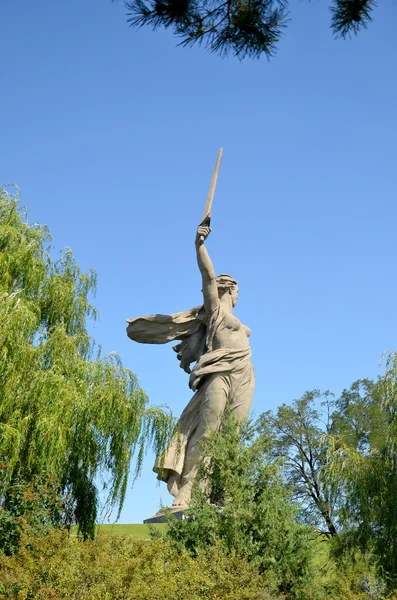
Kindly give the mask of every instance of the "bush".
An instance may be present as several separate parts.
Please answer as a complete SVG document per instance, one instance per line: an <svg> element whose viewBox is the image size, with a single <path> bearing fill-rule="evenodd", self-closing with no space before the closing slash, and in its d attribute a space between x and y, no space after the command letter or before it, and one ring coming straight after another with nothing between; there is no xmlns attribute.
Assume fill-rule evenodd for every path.
<svg viewBox="0 0 397 600"><path fill-rule="evenodd" d="M235 556L227 556L216 546L194 559L185 552L178 552L168 541L161 539L150 541L100 533L94 541L79 542L76 537L70 536L64 531L52 529L47 535L21 533L19 555L10 556L0 555L0 600L177 600L270 600L275 597L267 580L259 574L253 565Z"/></svg>
<svg viewBox="0 0 397 600"><path fill-rule="evenodd" d="M51 478L43 483L38 477L34 477L29 484L19 480L10 486L7 493L4 497L0 511L0 551L8 555L18 552L20 538L23 531L45 534L51 526L61 523L65 524L71 518L68 514L68 498L61 496L58 482Z"/></svg>
<svg viewBox="0 0 397 600"><path fill-rule="evenodd" d="M38 533L25 528L21 533L19 543L19 553L12 556L0 555L0 600L285 600L285 594L281 593L266 575L260 574L256 565L235 554L227 554L218 544L199 552L195 558L185 551L178 551L173 543L162 538L151 540L141 540L128 536L115 536L101 530L94 541L80 542L77 536L69 535L66 530L53 529ZM320 550L317 544L313 542L313 547L322 554L322 566L306 585L305 600L383 600L382 590L362 559L358 556L354 566L351 562L338 566L330 559L326 550ZM329 547L327 542L320 547Z"/></svg>

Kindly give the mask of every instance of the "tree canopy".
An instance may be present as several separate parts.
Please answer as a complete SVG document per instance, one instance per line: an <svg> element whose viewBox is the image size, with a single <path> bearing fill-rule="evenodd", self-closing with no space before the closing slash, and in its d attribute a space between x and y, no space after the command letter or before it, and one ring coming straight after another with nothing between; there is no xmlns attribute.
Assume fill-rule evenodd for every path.
<svg viewBox="0 0 397 600"><path fill-rule="evenodd" d="M225 414L220 431L215 431L204 444L204 458L200 461L198 477L193 490L193 496L187 514L193 516L185 520L177 520L171 515L167 536L181 549L185 549L194 556L216 545L229 556L237 555L256 565L259 571L271 579L284 598L306 598L306 588L312 576L312 558L314 547L310 540L312 530L295 519L297 508L291 501L291 490L283 481L280 463L270 454L271 442L263 430L259 436L257 428L248 423L238 424L231 415Z"/></svg>
<svg viewBox="0 0 397 600"><path fill-rule="evenodd" d="M259 430L271 439L271 454L278 460L282 460L282 465L285 478L294 491L294 499L301 506L300 515L302 520L315 526L320 531L328 536L336 535L335 513L337 509L338 489L337 481L331 478L326 470L328 439L326 435L331 432L332 416L330 412L330 393L321 394L318 390L305 393L300 399L296 400L290 405L283 404L277 410L275 415L269 411L261 415L259 422ZM318 400L323 400L322 405L318 406ZM328 410L320 410L325 405Z"/></svg>
<svg viewBox="0 0 397 600"><path fill-rule="evenodd" d="M280 460L285 483L292 487L294 500L299 506L299 519L316 527L317 531L331 538L335 554L339 558L351 553L353 558L358 551L369 557L382 574L395 584L397 561L397 497L396 426L397 354L391 353L388 357L384 376L375 382L367 379L356 381L335 400L330 393L322 394L316 390L305 394L290 405L281 405L274 414L270 411L261 415L258 424L258 432L270 441L270 453L276 460Z"/></svg>
<svg viewBox="0 0 397 600"><path fill-rule="evenodd" d="M230 53L240 58L265 56L269 58L274 55L289 19L289 0L125 0L128 23L134 27L148 25L155 29L160 27L171 28L183 46L203 45L211 51L223 56ZM374 0L331 0L331 28L334 36L345 38L358 33L361 29L366 28L372 19L372 13L376 4Z"/></svg>
<svg viewBox="0 0 397 600"><path fill-rule="evenodd" d="M98 505L98 483L101 476L107 489L107 502L120 510L124 501L132 457L136 454L135 475L139 474L145 449L150 446L159 454L165 446L172 428L172 420L169 414L160 408L148 406L148 400L132 371L123 367L117 354L102 355L100 348L87 332L87 319L96 319L98 313L88 298L95 292L96 276L94 271L82 273L70 249L64 250L58 260L51 259L50 233L46 227L28 223L26 213L18 208L18 197L0 189L0 506L7 506L8 491L19 481L29 482L38 477L45 479L54 476L59 482L62 494L68 494L72 501L75 517L85 535L92 533Z"/></svg>
<svg viewBox="0 0 397 600"><path fill-rule="evenodd" d="M328 449L329 472L331 477L340 481L341 491L339 516L341 531L336 546L337 552L346 551L354 554L358 548L364 553L371 554L375 558L380 570L395 587L397 579L397 514L396 407L397 355L393 352L388 356L384 376L375 384L369 381L357 382L348 390L344 391L336 406L335 427Z"/></svg>

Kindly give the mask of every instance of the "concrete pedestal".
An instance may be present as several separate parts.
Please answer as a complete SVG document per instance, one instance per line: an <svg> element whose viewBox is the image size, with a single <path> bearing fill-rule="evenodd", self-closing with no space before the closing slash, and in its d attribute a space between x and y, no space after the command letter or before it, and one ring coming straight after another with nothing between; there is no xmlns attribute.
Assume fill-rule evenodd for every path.
<svg viewBox="0 0 397 600"><path fill-rule="evenodd" d="M166 522L165 516L163 511L161 510L160 510L153 516L143 521L144 524L153 524L162 523ZM189 518L184 514L184 510L172 510L171 508L171 513L178 519L185 520L183 519Z"/></svg>

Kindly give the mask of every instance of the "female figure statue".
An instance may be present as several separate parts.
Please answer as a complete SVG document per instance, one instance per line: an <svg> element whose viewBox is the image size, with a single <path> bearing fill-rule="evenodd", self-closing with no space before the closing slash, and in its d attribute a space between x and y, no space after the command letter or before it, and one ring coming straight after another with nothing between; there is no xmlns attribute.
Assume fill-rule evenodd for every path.
<svg viewBox="0 0 397 600"><path fill-rule="evenodd" d="M177 429L162 460L153 467L159 479L166 482L170 493L174 496L173 508L181 510L188 507L203 443L214 430L218 429L222 415L228 406L237 420L245 420L248 416L254 392L254 378L249 341L250 330L231 313L238 299L238 284L230 275L222 274L217 278L204 242L212 229L203 224L198 227L195 241L197 260L202 277L203 305L184 312L171 315L154 315L128 320L127 334L133 340L143 343L165 343L172 340L181 340L174 348L182 368L190 374L189 385L194 394L178 421ZM192 361L197 364L190 370Z"/></svg>

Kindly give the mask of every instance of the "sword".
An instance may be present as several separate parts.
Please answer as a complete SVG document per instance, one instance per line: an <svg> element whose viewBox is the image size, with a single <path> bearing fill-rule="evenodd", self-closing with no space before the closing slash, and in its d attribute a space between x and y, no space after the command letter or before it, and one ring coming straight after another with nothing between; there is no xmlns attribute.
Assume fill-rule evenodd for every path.
<svg viewBox="0 0 397 600"><path fill-rule="evenodd" d="M223 151L220 147L217 157L214 169L206 202L203 214L201 225L210 225L213 201L217 180ZM201 241L205 241L203 237L201 237Z"/></svg>

